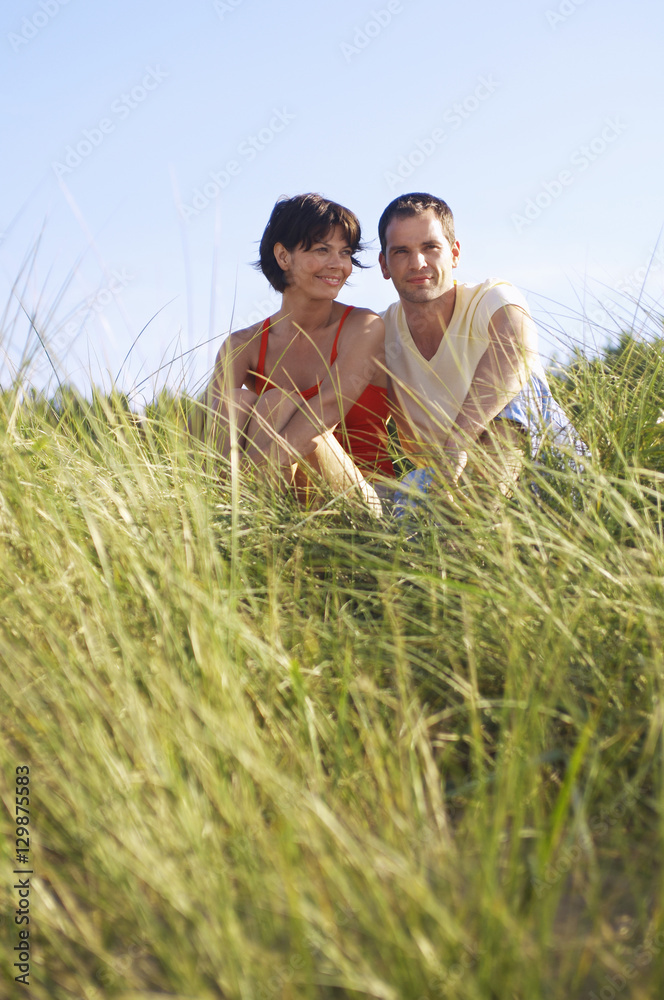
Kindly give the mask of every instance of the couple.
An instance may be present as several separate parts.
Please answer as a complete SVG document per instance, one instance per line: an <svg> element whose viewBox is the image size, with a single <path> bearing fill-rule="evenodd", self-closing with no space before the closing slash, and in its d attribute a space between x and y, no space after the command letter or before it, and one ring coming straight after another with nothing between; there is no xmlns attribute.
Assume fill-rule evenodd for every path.
<svg viewBox="0 0 664 1000"><path fill-rule="evenodd" d="M509 283L492 278L479 285L457 284L453 277L460 251L449 206L439 198L421 193L400 196L388 205L379 221L380 265L384 278L392 281L400 299L380 316L370 310L345 306L336 300L362 249L360 223L351 211L314 193L277 201L261 241L258 265L274 289L282 294L281 309L265 321L230 335L220 349L206 394L209 440L223 456L238 446L246 461L286 478L300 496L307 496L313 470L336 492L357 491L377 514L381 511L380 501L396 493L395 476L388 452L386 419L393 414L401 446L416 467L406 478L411 488L425 488L436 482L448 493L470 469L496 491L507 493L516 480L531 435L535 449L545 423L564 433L566 420L551 398L537 350L536 331L523 296Z"/></svg>

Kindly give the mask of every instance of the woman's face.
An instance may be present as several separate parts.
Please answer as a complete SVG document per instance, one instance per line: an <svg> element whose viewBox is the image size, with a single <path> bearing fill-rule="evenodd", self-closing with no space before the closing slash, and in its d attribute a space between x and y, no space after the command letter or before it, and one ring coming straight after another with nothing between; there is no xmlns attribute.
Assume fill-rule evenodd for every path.
<svg viewBox="0 0 664 1000"><path fill-rule="evenodd" d="M289 252L280 244L275 245L275 255L279 264L286 272L289 290L297 288L316 298L322 297L335 298L352 272L352 250L348 243L341 227L334 227L322 240L315 242L306 251L301 245Z"/></svg>

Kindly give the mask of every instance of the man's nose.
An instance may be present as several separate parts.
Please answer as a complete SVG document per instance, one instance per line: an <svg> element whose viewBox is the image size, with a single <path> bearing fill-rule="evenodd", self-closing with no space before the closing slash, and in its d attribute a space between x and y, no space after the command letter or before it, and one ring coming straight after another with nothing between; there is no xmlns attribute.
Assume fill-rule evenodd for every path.
<svg viewBox="0 0 664 1000"><path fill-rule="evenodd" d="M426 258L423 252L419 251L414 251L411 257L411 266L420 269L427 264Z"/></svg>

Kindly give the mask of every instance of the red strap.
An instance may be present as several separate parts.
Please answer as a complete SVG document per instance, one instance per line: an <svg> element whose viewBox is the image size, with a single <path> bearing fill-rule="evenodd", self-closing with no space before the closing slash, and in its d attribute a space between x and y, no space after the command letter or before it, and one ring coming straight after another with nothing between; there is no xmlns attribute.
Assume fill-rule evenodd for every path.
<svg viewBox="0 0 664 1000"><path fill-rule="evenodd" d="M261 331L261 339L258 362L256 368L256 372L255 385L257 394L260 395L264 390L268 383L264 376L264 370L267 347L269 324L269 316L264 321Z"/></svg>
<svg viewBox="0 0 664 1000"><path fill-rule="evenodd" d="M335 363L337 356L337 342L343 325L347 317L354 307L349 305L344 312L341 318L334 341L330 361L330 365Z"/></svg>
<svg viewBox="0 0 664 1000"><path fill-rule="evenodd" d="M259 396L270 383L265 379L264 374L270 322L268 317L264 322L261 331L261 339L258 362L256 368L255 384L257 393ZM346 319L354 307L349 305L344 312L339 323L331 351L330 366L335 363L338 352L337 345L340 333ZM305 390L300 390L300 395L305 399L310 399L319 392L319 382L315 385Z"/></svg>

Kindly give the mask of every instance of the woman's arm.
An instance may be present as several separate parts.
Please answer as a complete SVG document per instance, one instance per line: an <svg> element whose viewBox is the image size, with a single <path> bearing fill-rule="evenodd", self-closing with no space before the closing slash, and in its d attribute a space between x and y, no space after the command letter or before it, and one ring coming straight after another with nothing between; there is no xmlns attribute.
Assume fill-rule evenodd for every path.
<svg viewBox="0 0 664 1000"><path fill-rule="evenodd" d="M256 366L258 328L253 326L244 330L231 334L220 348L216 358L213 373L205 394L208 422L207 439L221 455L228 456L235 435L242 447L245 429L257 399L256 394L244 387L247 377Z"/></svg>
<svg viewBox="0 0 664 1000"><path fill-rule="evenodd" d="M283 393L290 398L279 402L282 421L270 421L276 432L274 444L268 448L264 437L260 438L260 448L252 446L247 456L259 463L267 458L281 465L289 465L315 450L316 440L321 434L334 429L360 396L369 383L384 378L384 324L380 317L367 309L354 309L345 322L337 344L337 358L320 385L319 393L307 402L295 394ZM253 421L248 430L248 438L254 438L259 444L259 429Z"/></svg>

